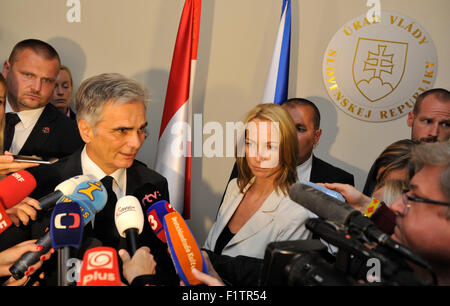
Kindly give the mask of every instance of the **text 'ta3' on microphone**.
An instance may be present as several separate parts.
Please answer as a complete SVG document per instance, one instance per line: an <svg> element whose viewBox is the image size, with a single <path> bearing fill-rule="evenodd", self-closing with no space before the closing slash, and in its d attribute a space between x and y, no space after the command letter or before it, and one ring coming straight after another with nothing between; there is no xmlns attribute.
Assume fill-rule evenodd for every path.
<svg viewBox="0 0 450 306"><path fill-rule="evenodd" d="M41 210L48 210L54 207L59 199L64 195L68 196L72 194L76 187L81 183L85 181L95 179L91 176L87 175L78 175L64 181L57 185L52 193L38 199Z"/></svg>
<svg viewBox="0 0 450 306"><path fill-rule="evenodd" d="M138 247L137 242L137 236L142 233L144 225L144 218L141 206L137 198L133 196L124 196L117 201L115 208L115 216L114 214L116 228L121 236L122 237L127 239L128 250L132 257L136 251Z"/></svg>
<svg viewBox="0 0 450 306"><path fill-rule="evenodd" d="M121 286L121 281L117 254L116 250L110 247L105 247L98 247L87 250L83 258L83 263L80 274L80 279L77 286Z"/></svg>
<svg viewBox="0 0 450 306"><path fill-rule="evenodd" d="M147 209L146 213L149 224L151 229L162 242L167 243L166 234L164 230L164 223L163 225L165 215L172 212L175 212L175 210L166 200L162 200L155 203Z"/></svg>
<svg viewBox="0 0 450 306"><path fill-rule="evenodd" d="M58 286L69 286L67 263L70 258L70 247L73 247L77 249L80 247L83 236L84 221L81 212L80 205L76 202L66 202L57 204L53 211L50 224L50 232L52 243L52 247L57 251L58 259Z"/></svg>
<svg viewBox="0 0 450 306"><path fill-rule="evenodd" d="M183 218L179 213L175 211L165 215L164 220L164 229L166 233L167 241L170 253L178 275L187 286L202 284L192 273L192 268L194 268L205 273L208 273L207 266L200 249L195 239Z"/></svg>
<svg viewBox="0 0 450 306"><path fill-rule="evenodd" d="M311 186L306 185L302 183L296 183L289 188L289 195L291 199L314 213L325 220L354 228L364 233L370 240L386 246L426 269L431 270L430 265L409 249L393 240L387 235L377 228L373 222L351 206L328 195Z"/></svg>
<svg viewBox="0 0 450 306"><path fill-rule="evenodd" d="M29 267L33 265L39 261L40 257L48 252L52 246L52 239L50 231L49 231L36 241L36 244L41 246L44 248L40 251L36 252L27 252L22 255L9 269L13 277L18 280L22 278ZM95 210L91 209L91 203L85 203L77 199L73 198L69 196L64 196L58 201L56 206L61 205L72 202L75 202L79 207L84 226L90 222L95 214Z"/></svg>

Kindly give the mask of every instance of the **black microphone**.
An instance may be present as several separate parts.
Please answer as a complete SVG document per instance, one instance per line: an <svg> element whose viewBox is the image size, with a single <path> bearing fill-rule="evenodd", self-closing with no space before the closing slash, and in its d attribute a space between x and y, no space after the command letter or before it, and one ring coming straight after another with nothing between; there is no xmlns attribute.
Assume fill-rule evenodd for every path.
<svg viewBox="0 0 450 306"><path fill-rule="evenodd" d="M340 201L310 186L300 183L296 183L289 188L289 195L291 199L314 213L324 219L339 224L345 225L356 228L365 234L371 240L388 247L409 259L419 265L431 271L430 265L413 252L407 248L391 239L388 235L379 230L373 222L368 218L364 216L357 210L348 204Z"/></svg>

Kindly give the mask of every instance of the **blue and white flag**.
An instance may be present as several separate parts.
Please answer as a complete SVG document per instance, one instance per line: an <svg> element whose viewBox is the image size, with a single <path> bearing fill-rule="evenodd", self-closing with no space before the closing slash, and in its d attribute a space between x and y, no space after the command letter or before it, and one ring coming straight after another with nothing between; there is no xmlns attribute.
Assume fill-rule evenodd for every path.
<svg viewBox="0 0 450 306"><path fill-rule="evenodd" d="M273 103L280 104L287 99L289 78L290 50L291 22L291 0L283 0L282 13L274 50L263 96L263 103Z"/></svg>

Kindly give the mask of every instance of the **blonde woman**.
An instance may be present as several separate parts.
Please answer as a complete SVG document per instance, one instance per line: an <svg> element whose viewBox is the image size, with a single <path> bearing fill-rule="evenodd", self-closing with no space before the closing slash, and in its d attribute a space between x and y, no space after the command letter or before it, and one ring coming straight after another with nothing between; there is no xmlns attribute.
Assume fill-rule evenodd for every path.
<svg viewBox="0 0 450 306"><path fill-rule="evenodd" d="M309 238L310 233L305 227L305 222L309 216L309 211L292 201L288 195L288 189L296 180L296 168L298 153L298 145L295 127L289 114L281 106L274 104L261 104L252 109L246 116L244 122L245 127L242 138L245 142L238 143L236 151L239 177L229 182L217 219L210 231L203 248L213 251L217 254L233 256L243 255L258 258L263 258L266 247L270 242L303 239Z"/></svg>

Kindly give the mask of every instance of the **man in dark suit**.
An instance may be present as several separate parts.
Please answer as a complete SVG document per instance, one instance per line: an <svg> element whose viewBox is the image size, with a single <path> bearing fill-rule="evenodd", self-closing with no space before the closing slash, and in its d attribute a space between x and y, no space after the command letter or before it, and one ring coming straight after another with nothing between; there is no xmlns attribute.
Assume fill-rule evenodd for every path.
<svg viewBox="0 0 450 306"><path fill-rule="evenodd" d="M136 189L151 182L164 198L169 199L167 180L157 172L150 169L135 159L146 137L146 110L148 103L148 96L145 89L135 81L126 78L118 74L102 74L85 80L80 86L76 95L76 106L78 125L85 146L67 157L52 165L36 167L30 170L36 179L38 188L33 192L32 197L38 198L52 191L56 185L67 179L77 175L91 175L102 181L108 191L108 201L103 210L96 214L92 223L85 228L85 238L92 237L101 241L104 246L110 246L118 250L126 247L126 240L119 235L114 222L114 211L117 200L126 195L133 195ZM144 222L144 230L138 237L138 247L148 245L157 263L155 283L173 284L178 282L166 245L159 240L150 228L148 222ZM34 223L29 227L33 238L41 236L50 219L49 215ZM2 236L9 233L5 231Z"/></svg>
<svg viewBox="0 0 450 306"><path fill-rule="evenodd" d="M56 78L60 68L60 59L55 49L45 42L34 39L27 39L15 45L8 60L4 63L2 73L6 80L8 88L8 102L5 109L6 119L4 138L4 149L14 154L39 156L45 158L56 157L60 158L71 154L83 144L76 125L73 121L58 112L56 108L49 103L51 98Z"/></svg>

